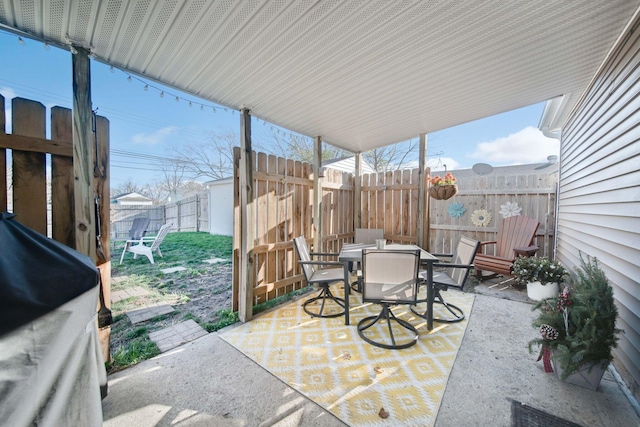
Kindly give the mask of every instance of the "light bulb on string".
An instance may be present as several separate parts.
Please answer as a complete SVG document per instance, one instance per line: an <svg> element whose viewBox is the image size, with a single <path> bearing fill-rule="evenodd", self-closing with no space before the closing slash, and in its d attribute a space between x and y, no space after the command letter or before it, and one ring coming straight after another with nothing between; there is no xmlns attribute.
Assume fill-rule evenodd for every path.
<svg viewBox="0 0 640 427"><path fill-rule="evenodd" d="M18 44L22 46L24 46L26 44L24 40L20 37L18 37Z"/></svg>
<svg viewBox="0 0 640 427"><path fill-rule="evenodd" d="M161 91L160 96L162 98L164 98L164 93L165 92Z"/></svg>
<svg viewBox="0 0 640 427"><path fill-rule="evenodd" d="M176 96L175 99L176 102L180 102L178 101L180 100L178 96Z"/></svg>
<svg viewBox="0 0 640 427"><path fill-rule="evenodd" d="M110 66L110 72L112 73L116 72L115 71L113 66Z"/></svg>
<svg viewBox="0 0 640 427"><path fill-rule="evenodd" d="M216 113L216 109L217 108L213 107L213 113Z"/></svg>
<svg viewBox="0 0 640 427"><path fill-rule="evenodd" d="M45 42L44 47L44 49L48 51L50 48L50 44L49 46L48 42Z"/></svg>
<svg viewBox="0 0 640 427"><path fill-rule="evenodd" d="M188 106L191 107L193 106L191 101L190 100Z"/></svg>
<svg viewBox="0 0 640 427"><path fill-rule="evenodd" d="M145 84L144 89L143 87L144 91L148 91L149 89L149 88L148 84Z"/></svg>
<svg viewBox="0 0 640 427"><path fill-rule="evenodd" d="M204 107L205 106L201 104L200 106L200 110L203 111Z"/></svg>
<svg viewBox="0 0 640 427"><path fill-rule="evenodd" d="M127 80L130 84L132 82L132 78L133 77L129 76L128 75Z"/></svg>

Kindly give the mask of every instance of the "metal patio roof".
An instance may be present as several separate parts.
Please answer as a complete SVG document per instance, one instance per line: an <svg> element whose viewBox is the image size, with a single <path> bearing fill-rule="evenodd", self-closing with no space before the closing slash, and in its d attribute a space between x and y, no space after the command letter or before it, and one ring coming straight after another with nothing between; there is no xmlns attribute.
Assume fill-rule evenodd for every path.
<svg viewBox="0 0 640 427"><path fill-rule="evenodd" d="M67 48L71 43L89 48L96 59L232 109L249 108L256 117L309 136L320 136L328 143L355 152L365 151L474 120L562 96L553 116L546 119L551 128L558 128L589 84L622 31L637 10L640 0L547 1L523 0L456 1L420 0L392 1L340 0L0 0L0 27Z"/></svg>

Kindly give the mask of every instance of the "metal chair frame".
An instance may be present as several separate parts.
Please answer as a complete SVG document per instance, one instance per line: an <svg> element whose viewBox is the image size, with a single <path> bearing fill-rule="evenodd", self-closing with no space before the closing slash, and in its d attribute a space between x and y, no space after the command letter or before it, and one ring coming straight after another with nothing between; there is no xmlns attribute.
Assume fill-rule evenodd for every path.
<svg viewBox="0 0 640 427"><path fill-rule="evenodd" d="M344 315L345 302L343 298L337 297L333 295L330 289L330 285L337 282L344 281L344 277L343 268L338 268L320 269L319 266L343 266L342 262L322 261L313 261L311 257L320 256L336 256L339 254L329 253L310 253L305 237L301 236L294 239L294 243L299 259L298 263L302 266L303 273L308 284L320 286L320 293L316 296L307 300L303 304L303 310L312 317L332 318ZM333 301L339 306L343 308L342 312L331 314L325 314L324 310L327 300ZM322 301L320 309L317 313L308 309L308 306L318 300Z"/></svg>
<svg viewBox="0 0 640 427"><path fill-rule="evenodd" d="M359 336L368 343L381 348L392 349L401 349L410 347L416 344L418 339L418 330L408 322L395 316L390 306L404 304L415 304L418 290L418 274L420 259L420 250L389 250L363 249L363 286L362 290L363 302L373 302L382 306L380 313L376 316L366 317L359 321L357 328ZM380 321L386 321L389 333L391 344L373 340L363 332ZM386 267L380 265L383 259L392 259L396 262L404 257L409 258L413 269L403 268L393 269L393 273L388 273L381 279L375 275L380 273L380 269ZM393 331L392 320L412 333L413 338L404 343L397 343ZM377 293L369 290L374 286L380 289ZM384 295L385 287L394 292ZM405 297L401 297L404 291Z"/></svg>

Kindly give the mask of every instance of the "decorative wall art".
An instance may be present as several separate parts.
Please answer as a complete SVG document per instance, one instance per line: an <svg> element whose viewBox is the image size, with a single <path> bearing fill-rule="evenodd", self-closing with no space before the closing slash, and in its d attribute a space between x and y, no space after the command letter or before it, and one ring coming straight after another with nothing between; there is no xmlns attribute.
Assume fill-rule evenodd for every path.
<svg viewBox="0 0 640 427"><path fill-rule="evenodd" d="M453 202L455 203L450 204L448 208L448 212L451 217L455 218L459 218L461 217L465 214L466 210L464 207L463 203L457 202Z"/></svg>
<svg viewBox="0 0 640 427"><path fill-rule="evenodd" d="M492 219L492 215L486 210L482 209L479 209L474 211L471 217L471 220L474 225L478 227L485 227L490 224Z"/></svg>
<svg viewBox="0 0 640 427"><path fill-rule="evenodd" d="M502 205L500 205L501 209L499 212L503 217L504 218L506 218L520 215L521 213L522 208L520 207L519 206L517 202L506 202L506 204Z"/></svg>

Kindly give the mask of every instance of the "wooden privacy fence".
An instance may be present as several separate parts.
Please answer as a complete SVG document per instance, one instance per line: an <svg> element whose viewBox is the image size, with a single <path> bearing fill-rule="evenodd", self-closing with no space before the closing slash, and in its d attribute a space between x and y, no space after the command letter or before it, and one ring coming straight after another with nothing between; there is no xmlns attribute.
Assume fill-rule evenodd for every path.
<svg viewBox="0 0 640 427"><path fill-rule="evenodd" d="M251 225L255 236L255 246L253 251L255 286L253 291L254 305L306 286L291 239L303 234L311 244L315 236L313 224L314 203L312 165L260 153L253 153L254 207L256 221ZM531 175L489 176L466 175L458 178L459 193L445 202L425 197L428 222L426 249L436 253L450 253L462 234L483 241L495 240L501 205L517 202L522 214L538 219L541 223L536 239L541 248L540 255L552 255L554 234L556 186L556 174L529 174ZM417 243L419 173L416 169L365 175L361 176L361 228L383 228L386 240L401 243ZM355 184L354 175L326 169L321 181L322 195L322 248L316 252L339 252L343 243L354 241L354 204ZM234 179L234 311L238 306L240 251L240 236L244 231L240 229L240 200L238 167ZM487 210L492 216L491 222L483 227L474 225L471 221L472 213L479 209ZM453 203L460 203L456 212L465 211L461 216L451 215L449 209ZM240 152L238 148L234 152L235 165L239 164Z"/></svg>
<svg viewBox="0 0 640 427"><path fill-rule="evenodd" d="M254 260L256 283L253 293L255 304L265 301L306 286L297 262L297 256L292 241L294 237L303 235L311 242L316 234L313 225L313 180L311 164L286 159L262 153L253 153L254 170L255 218L255 237ZM353 240L353 176L328 169L322 182L322 203L323 251L339 251L343 242ZM234 309L236 309L238 292L240 235L239 222L239 177L237 167L234 179ZM234 161L239 164L239 149L234 149Z"/></svg>
<svg viewBox="0 0 640 427"><path fill-rule="evenodd" d="M436 200L430 197L430 250L435 253L451 253L462 234L480 241L495 241L497 234L497 223L503 217L500 212L507 203L517 203L521 214L538 220L540 224L534 242L540 246L539 256L553 256L555 233L557 174L553 173L543 174L499 175L495 174L484 176L458 176L458 193L450 200ZM475 226L471 219L474 212L481 209L488 211L492 218L487 226ZM464 213L457 218L455 211ZM459 205L452 206L453 202Z"/></svg>
<svg viewBox="0 0 640 427"><path fill-rule="evenodd" d="M169 232L184 232L191 231L198 232L202 231L209 232L209 193L201 193L170 204L153 206L145 205L111 205L111 227L113 239L121 240L127 237L130 229L135 218L144 217L150 218L148 232L157 232L164 223L172 223L173 227Z"/></svg>
<svg viewBox="0 0 640 427"><path fill-rule="evenodd" d="M0 211L5 211L10 207L19 222L72 248L76 248L75 219L72 112L69 108L51 107L51 139L46 139L46 108L38 102L20 98L12 98L12 134L6 134L4 97L0 96ZM110 273L108 196L109 192L108 168L109 140L109 122L105 117L95 116L94 141L97 147L97 158L92 168L94 172L89 189L95 196L99 218L100 230L95 233L101 237L96 262L101 271L106 306L110 306ZM102 328L99 333L105 359L109 361L109 328ZM13 187L8 189L7 182ZM12 171L7 177L7 170ZM50 205L50 221L48 215Z"/></svg>

